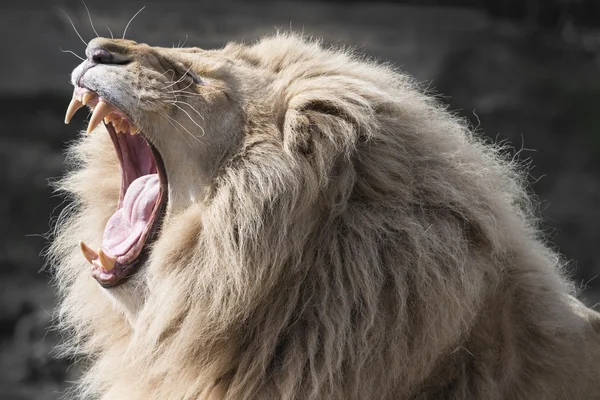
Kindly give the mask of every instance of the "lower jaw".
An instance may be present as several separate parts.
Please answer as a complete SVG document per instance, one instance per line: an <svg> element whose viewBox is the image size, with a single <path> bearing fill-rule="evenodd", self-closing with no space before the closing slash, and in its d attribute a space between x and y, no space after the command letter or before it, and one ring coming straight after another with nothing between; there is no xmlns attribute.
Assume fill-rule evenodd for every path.
<svg viewBox="0 0 600 400"><path fill-rule="evenodd" d="M136 275L138 271L145 262L147 258L147 252L144 248L136 260L131 263L124 265L118 265L114 267L121 270L118 277L107 278L103 276L106 275L97 269L92 269L92 275L101 287L108 289L119 286L127 282L132 276Z"/></svg>

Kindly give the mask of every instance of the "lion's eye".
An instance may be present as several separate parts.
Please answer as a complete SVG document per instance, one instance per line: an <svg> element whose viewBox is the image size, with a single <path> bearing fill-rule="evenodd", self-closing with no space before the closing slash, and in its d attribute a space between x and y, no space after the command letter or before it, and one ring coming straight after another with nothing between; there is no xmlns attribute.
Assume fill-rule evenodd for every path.
<svg viewBox="0 0 600 400"><path fill-rule="evenodd" d="M189 69L186 73L193 81L196 84L203 84L203 82L201 78L196 74L192 71L189 71Z"/></svg>

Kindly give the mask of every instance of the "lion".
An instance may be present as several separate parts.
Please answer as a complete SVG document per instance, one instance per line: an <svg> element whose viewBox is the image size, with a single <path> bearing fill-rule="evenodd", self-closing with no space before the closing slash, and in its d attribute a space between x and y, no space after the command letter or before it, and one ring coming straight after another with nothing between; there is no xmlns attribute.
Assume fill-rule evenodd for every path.
<svg viewBox="0 0 600 400"><path fill-rule="evenodd" d="M59 219L50 253L60 300L57 322L67 338L61 349L83 360L84 373L70 395L77 398L128 399L600 399L600 315L577 301L562 258L544 240L523 166L509 158L502 147L480 138L471 127L406 74L358 54L289 32L267 37L251 44L231 43L218 50L154 47L129 40L98 38L89 41L85 60L72 72L73 95L65 121L84 105L93 110L87 129L69 149L70 171L58 185L72 201Z"/></svg>

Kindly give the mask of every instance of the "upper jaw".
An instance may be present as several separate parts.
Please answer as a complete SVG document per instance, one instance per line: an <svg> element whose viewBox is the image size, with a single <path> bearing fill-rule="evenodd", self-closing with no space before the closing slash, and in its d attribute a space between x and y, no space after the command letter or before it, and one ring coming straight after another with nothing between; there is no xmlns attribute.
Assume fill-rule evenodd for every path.
<svg viewBox="0 0 600 400"><path fill-rule="evenodd" d="M140 121L140 117L139 102L130 95L135 90L129 79L129 75L126 71L122 70L123 66L119 66L96 64L84 61L71 73L71 82L74 88L73 99L78 99L81 103L93 109L100 101L112 106L111 112L116 116L127 120L131 124L137 126ZM103 119L101 118L95 125L88 124L88 134ZM88 98L83 97L87 92ZM65 119L66 124L69 120Z"/></svg>
<svg viewBox="0 0 600 400"><path fill-rule="evenodd" d="M208 174L205 170L204 161L210 157L198 158L194 151L201 153L203 149L198 149L195 142L182 144L175 142L178 136L170 130L175 128L164 120L161 122L155 121L155 126L149 129L137 125L143 121L138 122L131 116L138 113L123 108L116 96L111 96L109 89L101 87L92 79L79 78L75 72L72 79L78 82L75 86L72 98L80 103L74 105L72 112L67 112L65 123L69 122L77 107L86 105L95 110L100 102L105 103L104 109L109 113L104 118L104 112L95 119L93 113L87 128L88 135L104 119L105 123L113 123L117 134L119 125L115 123L115 119L127 121L130 130L122 130L126 133L142 135L160 154L165 170L169 172L168 198L167 212L180 211L184 209L192 203L196 203L205 196L206 188L208 184ZM200 169L193 174L188 168L193 164ZM152 135L157 128L164 134L159 136ZM149 120L153 118L150 112L143 120Z"/></svg>
<svg viewBox="0 0 600 400"><path fill-rule="evenodd" d="M87 130L88 134L92 132L103 120L107 125L112 123L117 133L128 133L132 135L138 134L139 130L127 113L115 105L110 100L94 91L84 87L76 86L73 93L73 97L68 107L65 117L65 124L69 123L72 117L79 108L86 106L93 110L92 116L90 118Z"/></svg>

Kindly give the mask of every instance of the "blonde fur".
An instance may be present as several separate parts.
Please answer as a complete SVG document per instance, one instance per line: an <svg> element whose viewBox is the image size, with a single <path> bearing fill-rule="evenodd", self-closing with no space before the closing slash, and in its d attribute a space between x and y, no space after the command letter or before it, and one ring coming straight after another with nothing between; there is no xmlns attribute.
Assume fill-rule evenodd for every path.
<svg viewBox="0 0 600 400"><path fill-rule="evenodd" d="M84 358L89 364L73 395L83 398L118 399L588 399L599 398L600 321L597 314L578 303L562 273L561 259L542 242L521 174L494 145L485 143L433 98L421 92L408 76L339 49L329 49L317 42L289 34L266 38L250 46L233 43L220 50L161 49L115 40L126 51L184 63L226 95L228 104L205 93L186 100L204 115L202 145L210 145L228 131L225 154L198 173L202 196L177 195L181 166L174 157L165 161L170 184L170 206L146 266L127 283L109 291L96 284L76 246L79 239L98 244L119 196L120 176L113 146L102 127L89 137L82 136L69 152L75 167L59 186L74 202L61 220L50 252L61 300L58 322L69 338L63 349ZM150 117L144 130L155 136L161 152L176 146L174 129L158 132ZM190 122L181 112L176 118L182 125ZM155 84L150 81L138 85L144 89Z"/></svg>

